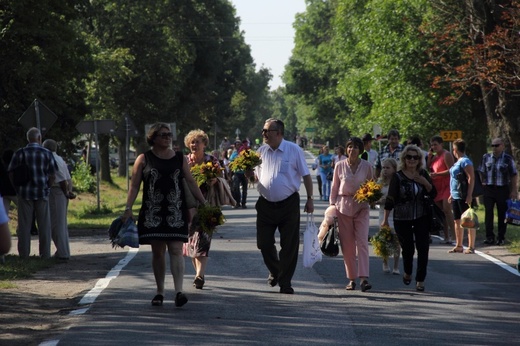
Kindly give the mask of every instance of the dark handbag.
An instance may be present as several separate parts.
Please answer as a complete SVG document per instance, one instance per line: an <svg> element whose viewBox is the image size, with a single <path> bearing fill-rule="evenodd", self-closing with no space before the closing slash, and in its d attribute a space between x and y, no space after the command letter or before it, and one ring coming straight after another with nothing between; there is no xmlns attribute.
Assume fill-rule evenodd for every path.
<svg viewBox="0 0 520 346"><path fill-rule="evenodd" d="M336 257L339 253L339 249L338 228L338 224L337 217L334 217L334 222L329 228L321 244L321 252L325 255L329 257Z"/></svg>
<svg viewBox="0 0 520 346"><path fill-rule="evenodd" d="M431 219L430 228L430 234L436 235L440 235L444 230L445 215L442 209L437 206L433 199L428 195L424 195L424 206L426 213Z"/></svg>
<svg viewBox="0 0 520 346"><path fill-rule="evenodd" d="M468 184L467 176L463 170L456 175L457 184L457 188L462 200L465 200L467 196ZM475 181L472 195L474 198L483 195L484 190L481 182L480 175L476 169L474 173Z"/></svg>
<svg viewBox="0 0 520 346"><path fill-rule="evenodd" d="M25 160L25 153L23 149L22 150L22 161L19 166L15 167L13 171L13 184L16 186L22 186L27 184L30 180L30 175L29 168L26 163Z"/></svg>

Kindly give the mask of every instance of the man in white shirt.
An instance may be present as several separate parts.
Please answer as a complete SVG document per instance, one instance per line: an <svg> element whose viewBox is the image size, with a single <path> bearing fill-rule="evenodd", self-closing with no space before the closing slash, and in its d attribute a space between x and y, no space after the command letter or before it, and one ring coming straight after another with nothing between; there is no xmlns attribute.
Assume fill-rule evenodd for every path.
<svg viewBox="0 0 520 346"><path fill-rule="evenodd" d="M262 160L261 165L256 168L256 174L258 178L258 189L260 196L256 204L257 216L257 245L261 252L265 263L269 271L268 283L272 288L279 284L281 293L290 294L294 293L291 282L297 263L300 239L300 200L299 191L302 178L307 194L307 200L303 211L310 213L314 212L313 198L313 182L305 160L303 151L294 143L284 140L284 123L280 120L271 118L266 120L262 132L264 143L258 150ZM280 252L278 253L275 244L275 232L277 228L280 233Z"/></svg>
<svg viewBox="0 0 520 346"><path fill-rule="evenodd" d="M72 184L71 177L66 164L64 160L56 153L57 149L57 142L51 139L48 139L43 142L43 147L51 151L58 168L55 172L55 180L51 188L49 199L49 203L51 219L51 236L57 250L54 256L61 260L68 260L70 257L70 250L67 218L68 204L68 200L76 197L72 192Z"/></svg>

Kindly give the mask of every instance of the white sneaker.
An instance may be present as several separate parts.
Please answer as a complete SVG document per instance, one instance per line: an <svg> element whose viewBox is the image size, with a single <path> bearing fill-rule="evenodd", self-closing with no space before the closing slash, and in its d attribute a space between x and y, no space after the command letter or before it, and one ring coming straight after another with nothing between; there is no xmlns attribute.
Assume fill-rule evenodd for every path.
<svg viewBox="0 0 520 346"><path fill-rule="evenodd" d="M389 264L383 263L383 272L388 273L390 273L390 269L388 265Z"/></svg>
<svg viewBox="0 0 520 346"><path fill-rule="evenodd" d="M394 275L400 275L400 273L399 269L394 269L392 273Z"/></svg>

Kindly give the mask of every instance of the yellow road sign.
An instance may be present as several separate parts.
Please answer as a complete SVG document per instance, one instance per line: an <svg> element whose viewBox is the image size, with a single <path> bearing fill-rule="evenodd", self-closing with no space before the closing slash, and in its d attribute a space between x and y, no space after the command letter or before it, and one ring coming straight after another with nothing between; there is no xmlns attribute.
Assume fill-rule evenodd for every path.
<svg viewBox="0 0 520 346"><path fill-rule="evenodd" d="M452 130L450 131L440 131L440 136L442 137L443 141L450 142L452 142L457 139L462 138L462 131L458 130Z"/></svg>

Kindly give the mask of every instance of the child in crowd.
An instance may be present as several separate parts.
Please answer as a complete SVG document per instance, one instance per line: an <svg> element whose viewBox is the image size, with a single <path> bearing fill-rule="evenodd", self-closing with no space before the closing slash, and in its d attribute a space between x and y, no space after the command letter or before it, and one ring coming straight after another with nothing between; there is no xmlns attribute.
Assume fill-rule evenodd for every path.
<svg viewBox="0 0 520 346"><path fill-rule="evenodd" d="M381 175L378 181L382 186L383 197L376 203L380 204L379 215L379 224L381 224L383 220L384 216L384 208L385 200L387 195L390 182L393 176L397 170L397 161L392 158L386 158L382 163L382 168ZM399 246L394 254L393 272L392 273L396 275L400 275L399 266L400 249ZM388 263L388 258L383 258L383 271L388 274L390 271ZM388 221L393 234L395 234L394 226L393 221L393 210L389 217Z"/></svg>

